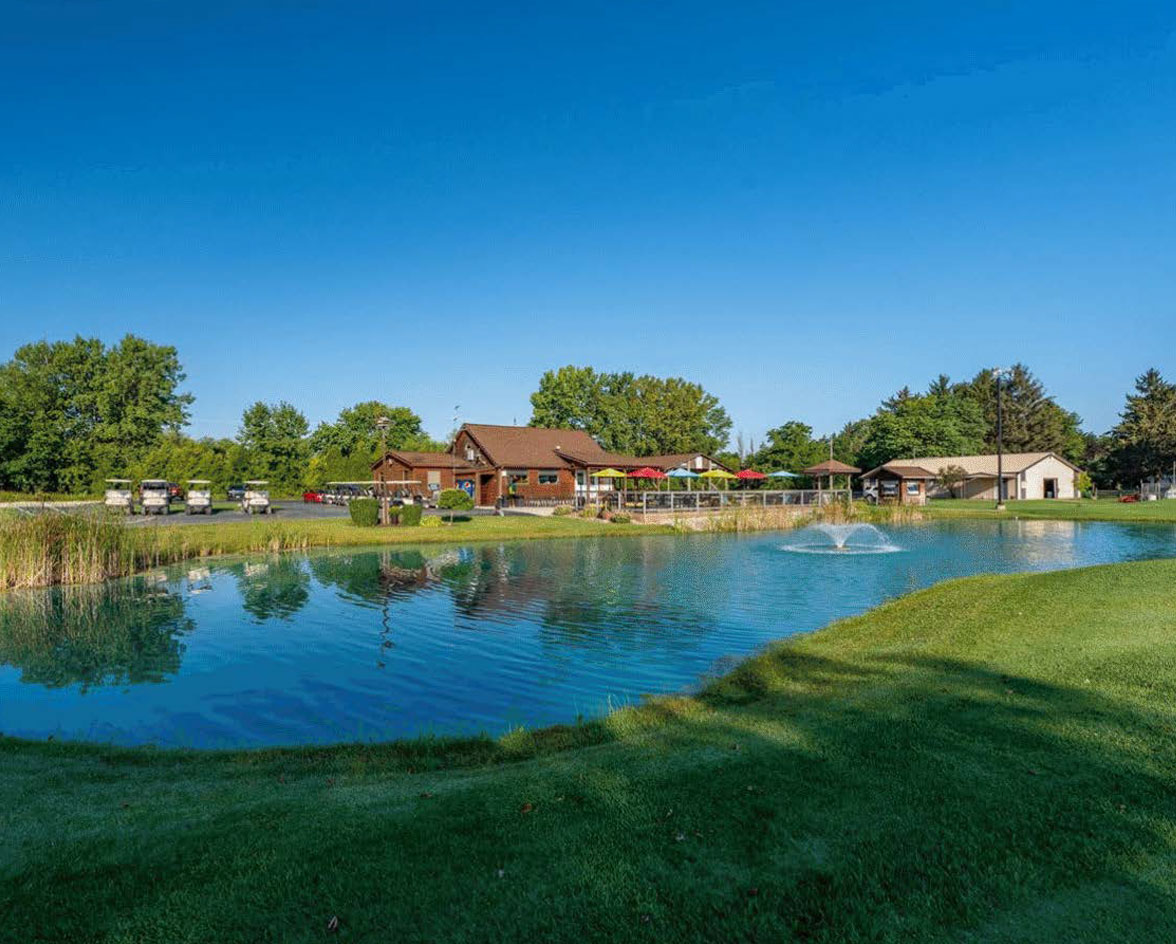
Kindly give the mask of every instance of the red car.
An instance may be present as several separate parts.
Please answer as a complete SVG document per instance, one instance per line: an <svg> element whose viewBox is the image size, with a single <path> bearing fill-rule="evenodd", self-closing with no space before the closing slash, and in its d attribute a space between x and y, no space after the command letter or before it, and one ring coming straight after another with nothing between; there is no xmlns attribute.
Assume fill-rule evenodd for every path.
<svg viewBox="0 0 1176 944"><path fill-rule="evenodd" d="M1118 500L1121 503L1137 503L1140 499L1139 495L1134 493L1121 496Z"/></svg>
<svg viewBox="0 0 1176 944"><path fill-rule="evenodd" d="M314 490L307 490L302 495L302 499L304 503L322 503L323 499L322 493Z"/></svg>

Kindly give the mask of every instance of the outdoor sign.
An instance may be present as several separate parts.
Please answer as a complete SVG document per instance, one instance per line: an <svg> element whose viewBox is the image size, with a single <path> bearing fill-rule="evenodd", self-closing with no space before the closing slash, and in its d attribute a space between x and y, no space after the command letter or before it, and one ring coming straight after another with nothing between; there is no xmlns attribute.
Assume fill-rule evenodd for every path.
<svg viewBox="0 0 1176 944"><path fill-rule="evenodd" d="M464 491L470 498L474 497L474 479L457 479L456 484L458 489Z"/></svg>

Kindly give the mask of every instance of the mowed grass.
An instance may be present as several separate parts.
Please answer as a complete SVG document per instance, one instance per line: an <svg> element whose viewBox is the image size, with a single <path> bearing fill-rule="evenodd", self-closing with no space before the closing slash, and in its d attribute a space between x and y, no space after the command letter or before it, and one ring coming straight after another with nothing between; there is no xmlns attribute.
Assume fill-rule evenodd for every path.
<svg viewBox="0 0 1176 944"><path fill-rule="evenodd" d="M931 518L961 517L968 518L1073 520L1176 523L1176 500L1162 500L1147 502L1128 503L1106 500L1042 500L1008 501L1004 512L996 511L993 502L961 499L937 499L929 502L922 510Z"/></svg>
<svg viewBox="0 0 1176 944"><path fill-rule="evenodd" d="M203 754L0 740L0 927L10 939L85 942L286 941L815 941L1092 942L1169 940L1176 918L1176 562L1147 562L1051 574L975 578L938 586L767 651L693 697L661 699L590 724L482 740Z"/></svg>

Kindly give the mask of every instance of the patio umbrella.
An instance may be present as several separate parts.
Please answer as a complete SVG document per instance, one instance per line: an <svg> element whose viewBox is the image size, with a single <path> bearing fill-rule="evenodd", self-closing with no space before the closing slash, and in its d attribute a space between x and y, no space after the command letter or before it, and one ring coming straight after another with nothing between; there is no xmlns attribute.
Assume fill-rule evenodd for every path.
<svg viewBox="0 0 1176 944"><path fill-rule="evenodd" d="M595 473L590 473L591 478L624 479L626 474L610 467Z"/></svg>
<svg viewBox="0 0 1176 944"><path fill-rule="evenodd" d="M687 469L677 468L667 472L667 478L682 479L687 479L687 491L691 489L691 480L700 477L699 474Z"/></svg>
<svg viewBox="0 0 1176 944"><path fill-rule="evenodd" d="M744 469L735 474L735 478L744 482L751 481L758 481L766 478L765 474L752 469Z"/></svg>
<svg viewBox="0 0 1176 944"><path fill-rule="evenodd" d="M715 468L703 473L699 477L701 478L719 480L727 480L736 479L735 475L723 469Z"/></svg>
<svg viewBox="0 0 1176 944"><path fill-rule="evenodd" d="M777 478L784 478L788 479L801 477L797 474L786 471L776 471L768 473L768 477Z"/></svg>

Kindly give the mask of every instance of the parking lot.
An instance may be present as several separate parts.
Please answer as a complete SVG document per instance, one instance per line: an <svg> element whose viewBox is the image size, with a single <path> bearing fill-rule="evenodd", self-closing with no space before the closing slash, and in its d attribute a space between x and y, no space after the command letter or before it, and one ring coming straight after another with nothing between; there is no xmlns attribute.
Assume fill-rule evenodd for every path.
<svg viewBox="0 0 1176 944"><path fill-rule="evenodd" d="M236 503L219 502L215 504L211 515L185 515L183 503L173 502L168 515L143 515L138 513L128 518L128 522L136 526L171 525L195 525L200 524L238 522L259 518L265 520L318 520L348 518L350 513L345 506L305 503L299 500L280 500L272 502L273 515L246 515Z"/></svg>

